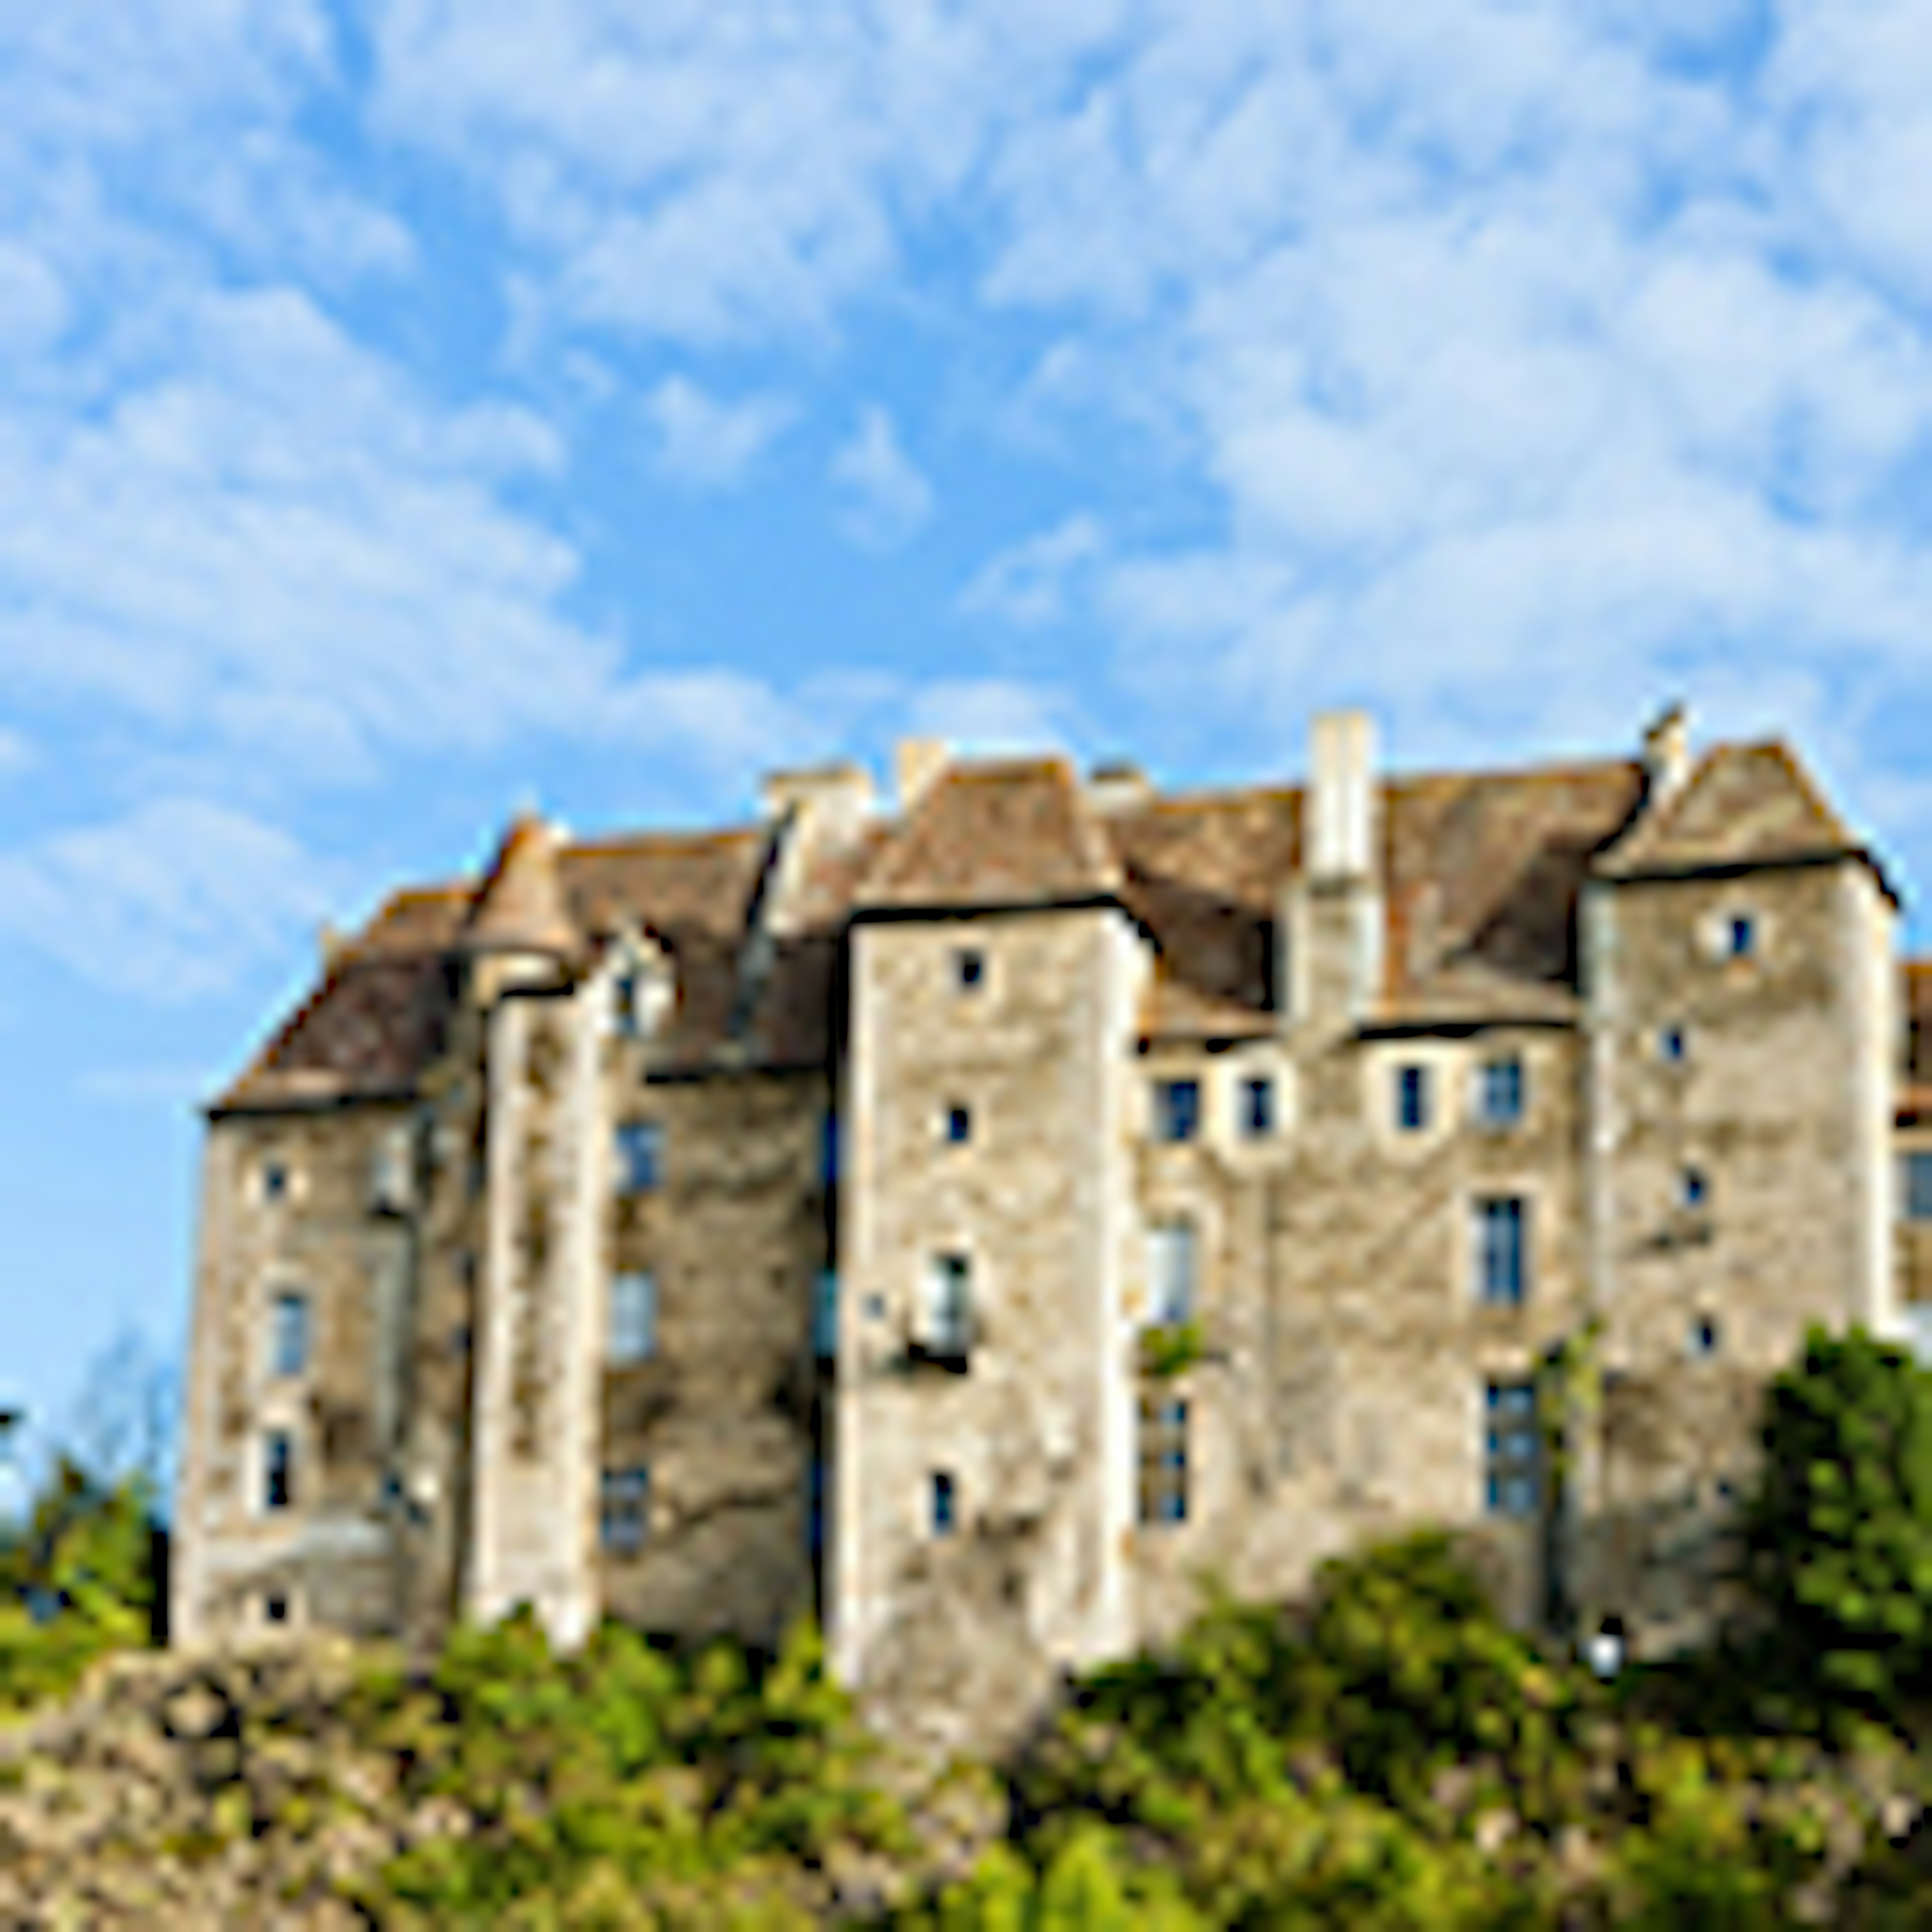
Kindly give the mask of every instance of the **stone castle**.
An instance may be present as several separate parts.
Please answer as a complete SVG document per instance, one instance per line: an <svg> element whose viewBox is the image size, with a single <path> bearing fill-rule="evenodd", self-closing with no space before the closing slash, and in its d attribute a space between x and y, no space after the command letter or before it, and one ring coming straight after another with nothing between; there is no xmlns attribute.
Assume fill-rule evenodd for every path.
<svg viewBox="0 0 1932 1932"><path fill-rule="evenodd" d="M532 814L513 823L484 877L395 894L353 938L326 937L320 983L208 1114L171 1608L178 1641L310 1624L433 1642L453 1620L530 1604L565 1643L610 1613L653 1630L771 1640L801 1611L822 1617L837 1670L885 1720L940 1747L1014 1734L1061 1672L1162 1640L1195 1612L1205 1574L1250 1596L1292 1594L1324 1556L1424 1520L1459 1526L1516 1616L1618 1615L1641 1651L1699 1634L1718 1602L1729 1504L1750 1466L1756 1393L1814 1321L1908 1337L1932 1291L1932 970L1896 956L1896 891L1784 743L1691 744L1675 711L1630 756L1510 771L1385 775L1362 713L1315 719L1305 783L1162 796L1131 767L957 758L931 740L902 744L890 808L850 765L773 776L756 825L575 843ZM1594 1334L1603 1398L1575 1430L1559 1510L1537 1412L1538 1364L1580 1333Z"/></svg>

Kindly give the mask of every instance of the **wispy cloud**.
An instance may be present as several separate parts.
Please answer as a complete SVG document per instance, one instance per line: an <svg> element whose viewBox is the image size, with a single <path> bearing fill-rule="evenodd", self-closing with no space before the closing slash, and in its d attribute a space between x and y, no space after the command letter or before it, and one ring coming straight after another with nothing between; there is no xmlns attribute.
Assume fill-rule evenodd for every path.
<svg viewBox="0 0 1932 1932"><path fill-rule="evenodd" d="M1037 628L1060 621L1107 548L1107 539L1096 519L1079 512L995 555L981 567L961 594L961 608L970 614L992 616L1022 628Z"/></svg>
<svg viewBox="0 0 1932 1932"><path fill-rule="evenodd" d="M276 952L290 922L317 919L344 883L335 868L315 858L284 830L219 804L184 798L153 800L116 820L59 833L26 849L0 854L0 926L60 958L82 976L123 993L162 1001L185 1000L224 988Z"/></svg>
<svg viewBox="0 0 1932 1932"><path fill-rule="evenodd" d="M909 540L927 520L934 505L932 487L902 447L892 417L882 406L870 403L863 408L850 436L835 452L830 466L830 477L844 500L842 526L853 540L870 549L892 549Z"/></svg>
<svg viewBox="0 0 1932 1932"><path fill-rule="evenodd" d="M656 460L661 470L673 480L700 489L722 489L740 483L792 421L793 410L782 399L771 395L752 395L735 400L718 399L682 376L673 376L662 381L644 400L645 415L654 439Z"/></svg>

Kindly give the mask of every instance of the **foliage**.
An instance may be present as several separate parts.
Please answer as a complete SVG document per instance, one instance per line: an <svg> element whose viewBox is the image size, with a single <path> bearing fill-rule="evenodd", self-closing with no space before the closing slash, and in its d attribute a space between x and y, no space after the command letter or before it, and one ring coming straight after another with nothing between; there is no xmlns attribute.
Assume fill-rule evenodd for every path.
<svg viewBox="0 0 1932 1932"><path fill-rule="evenodd" d="M15 1712L66 1693L94 1658L110 1651L143 1645L148 1640L155 1586L154 1526L148 1486L138 1474L104 1486L70 1459L62 1457L33 1506L23 1533L0 1552L0 1714Z"/></svg>
<svg viewBox="0 0 1932 1932"><path fill-rule="evenodd" d="M1169 1378L1180 1375L1204 1359L1206 1344L1200 1323L1189 1320L1153 1324L1142 1329L1141 1334L1142 1366L1145 1373L1158 1379Z"/></svg>
<svg viewBox="0 0 1932 1932"><path fill-rule="evenodd" d="M637 1923L782 1925L800 1922L793 1878L842 1846L904 1854L913 1846L902 1809L867 1780L873 1750L827 1670L816 1628L799 1624L774 1658L762 1662L722 1639L681 1655L610 1622L575 1655L554 1656L541 1628L526 1609L496 1627L457 1631L426 1684L387 1666L366 1676L357 1697L359 1721L406 1762L406 1798L453 1798L476 1820L476 1832L464 1842L436 1841L406 1853L386 1868L382 1890L409 1906L465 1922L515 1924L512 1915L609 1894L658 1916Z"/></svg>
<svg viewBox="0 0 1932 1932"><path fill-rule="evenodd" d="M1922 1708L1932 1694L1932 1378L1904 1352L1856 1330L1841 1337L1812 1330L1802 1361L1775 1378L1768 1394L1762 1432L1764 1454L1760 1480L1743 1512L1745 1574L1774 1618L1783 1679L1808 1696L1814 1708L1882 1720L1904 1705Z"/></svg>

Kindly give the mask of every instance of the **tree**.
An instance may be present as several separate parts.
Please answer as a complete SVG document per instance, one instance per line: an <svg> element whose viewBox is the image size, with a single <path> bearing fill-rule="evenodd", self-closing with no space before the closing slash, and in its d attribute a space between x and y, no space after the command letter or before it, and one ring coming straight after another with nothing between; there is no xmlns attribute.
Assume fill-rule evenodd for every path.
<svg viewBox="0 0 1932 1932"><path fill-rule="evenodd" d="M1901 1700L1922 1703L1932 1691L1932 1378L1904 1351L1856 1329L1839 1338L1813 1328L1802 1361L1778 1377L1768 1390L1762 1432L1764 1456L1757 1485L1743 1513L1744 1575L1773 1618L1775 1639L1796 1681L1835 1704L1883 1716Z"/></svg>

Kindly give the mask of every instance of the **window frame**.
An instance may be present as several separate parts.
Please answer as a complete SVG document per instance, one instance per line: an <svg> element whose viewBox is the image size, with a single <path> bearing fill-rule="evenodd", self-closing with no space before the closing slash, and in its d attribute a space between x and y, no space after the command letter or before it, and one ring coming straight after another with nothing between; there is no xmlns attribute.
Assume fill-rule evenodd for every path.
<svg viewBox="0 0 1932 1932"><path fill-rule="evenodd" d="M1164 1390L1142 1390L1138 1401L1136 1447L1136 1522L1144 1527L1172 1529L1185 1526L1190 1520L1192 1466L1190 1441L1190 1406L1187 1399Z"/></svg>
<svg viewBox="0 0 1932 1932"><path fill-rule="evenodd" d="M296 1507L296 1472L297 1455L296 1432L292 1427L278 1424L264 1427L261 1435L261 1482L259 1494L261 1513L265 1515L281 1515L292 1512Z"/></svg>
<svg viewBox="0 0 1932 1932"><path fill-rule="evenodd" d="M1932 1227L1932 1148L1908 1148L1900 1150L1900 1218L1908 1224Z"/></svg>
<svg viewBox="0 0 1932 1932"><path fill-rule="evenodd" d="M1528 1081L1526 1063L1520 1050L1490 1054L1480 1063L1478 1072L1476 1117L1480 1125L1491 1131L1508 1130L1521 1126L1528 1112Z"/></svg>
<svg viewBox="0 0 1932 1932"><path fill-rule="evenodd" d="M1198 1143L1202 1134L1202 1081L1198 1075L1176 1074L1156 1077L1152 1082L1154 1140L1162 1145L1185 1145ZM1184 1107L1177 1104L1178 1096L1184 1092L1190 1096Z"/></svg>
<svg viewBox="0 0 1932 1932"><path fill-rule="evenodd" d="M928 1255L920 1277L920 1297L914 1334L916 1344L922 1352L936 1359L963 1361L970 1354L974 1340L975 1286L973 1256L963 1248L938 1250Z"/></svg>
<svg viewBox="0 0 1932 1932"><path fill-rule="evenodd" d="M1532 1520L1541 1512L1545 1485L1544 1455L1537 1386L1534 1376L1485 1376L1481 1407L1481 1490L1484 1516ZM1527 1481L1527 1500L1520 1504L1510 1499L1525 1494L1519 1486Z"/></svg>
<svg viewBox="0 0 1932 1932"><path fill-rule="evenodd" d="M605 1362L612 1367L633 1366L656 1358L660 1346L661 1293L655 1269L614 1270L608 1280L605 1344ZM635 1308L626 1308L622 1299L627 1291L638 1296Z"/></svg>
<svg viewBox="0 0 1932 1932"><path fill-rule="evenodd" d="M652 1490L650 1464L646 1460L632 1463L602 1465L599 1472L598 1548L600 1553L620 1558L636 1556L651 1538Z"/></svg>
<svg viewBox="0 0 1932 1932"><path fill-rule="evenodd" d="M1144 1229L1144 1244L1148 1293L1146 1325L1154 1328L1176 1326L1196 1319L1200 1301L1198 1232L1191 1216L1172 1214L1149 1222ZM1170 1292L1178 1276L1182 1290L1178 1304Z"/></svg>
<svg viewBox="0 0 1932 1932"><path fill-rule="evenodd" d="M1279 1128L1276 1077L1270 1072L1247 1072L1239 1075L1236 1085L1238 1138L1252 1143L1274 1138Z"/></svg>
<svg viewBox="0 0 1932 1932"><path fill-rule="evenodd" d="M313 1329L309 1296L304 1288L292 1286L277 1287L269 1302L268 1372L272 1381L296 1380L308 1373L313 1354ZM291 1332L285 1318L289 1310L294 1311L293 1335L297 1343L291 1364L286 1344Z"/></svg>
<svg viewBox="0 0 1932 1932"><path fill-rule="evenodd" d="M1531 1196L1520 1193L1482 1193L1472 1198L1472 1258L1475 1298L1480 1306L1490 1308L1522 1308L1530 1300L1533 1287L1532 1243L1533 1208ZM1506 1246L1498 1246L1498 1229L1510 1228Z"/></svg>
<svg viewBox="0 0 1932 1932"><path fill-rule="evenodd" d="M1432 1068L1426 1060L1407 1060L1397 1063L1394 1068L1394 1126L1397 1133L1406 1136L1428 1132L1432 1118Z"/></svg>
<svg viewBox="0 0 1932 1932"><path fill-rule="evenodd" d="M616 1121L614 1132L614 1152L618 1171L616 1193L621 1198L630 1198L660 1191L664 1184L664 1152L666 1138L663 1121L648 1116L638 1116Z"/></svg>

